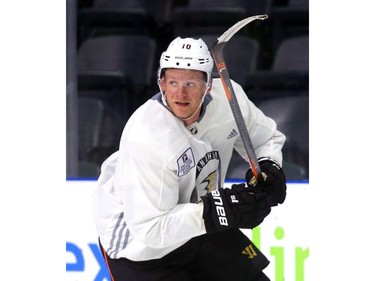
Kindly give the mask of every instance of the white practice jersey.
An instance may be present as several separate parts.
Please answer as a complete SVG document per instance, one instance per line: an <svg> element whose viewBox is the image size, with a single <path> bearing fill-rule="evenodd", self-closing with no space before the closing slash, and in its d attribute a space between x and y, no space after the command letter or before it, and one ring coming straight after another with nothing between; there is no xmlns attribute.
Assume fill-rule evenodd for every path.
<svg viewBox="0 0 375 281"><path fill-rule="evenodd" d="M101 243L109 256L114 259L124 257L134 261L140 261L161 258L182 245L192 238L206 233L202 216L203 206L200 197L224 184L225 176L234 148L246 159L246 153L242 141L220 79L213 79L211 93L205 97L201 119L187 127L162 104L160 93L138 108L128 121L122 134L119 150L113 154L103 163L92 203L94 217ZM247 97L240 85L232 81L233 86L253 144L257 157L271 157L280 164L282 163L281 149L286 137L277 130L275 122L263 114Z"/></svg>

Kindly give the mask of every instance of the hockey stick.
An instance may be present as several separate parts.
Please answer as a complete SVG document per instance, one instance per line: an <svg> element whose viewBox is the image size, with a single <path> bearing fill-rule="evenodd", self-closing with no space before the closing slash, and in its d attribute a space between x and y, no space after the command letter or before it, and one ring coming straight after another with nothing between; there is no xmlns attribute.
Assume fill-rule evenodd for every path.
<svg viewBox="0 0 375 281"><path fill-rule="evenodd" d="M234 91L224 59L223 50L226 44L232 37L236 33L243 27L249 23L253 21L258 19L263 20L269 17L266 15L258 15L246 18L238 22L231 27L220 36L215 44L211 48L210 50L213 57L229 103L237 125L249 159L250 167L257 182L259 183L263 181L263 177L261 175L261 170L255 154L253 146L242 114L236 97Z"/></svg>

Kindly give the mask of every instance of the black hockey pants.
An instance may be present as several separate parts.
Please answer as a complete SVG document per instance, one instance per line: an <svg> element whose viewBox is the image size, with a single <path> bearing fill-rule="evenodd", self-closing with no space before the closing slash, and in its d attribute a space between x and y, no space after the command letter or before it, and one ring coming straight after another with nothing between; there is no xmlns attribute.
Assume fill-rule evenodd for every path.
<svg viewBox="0 0 375 281"><path fill-rule="evenodd" d="M137 262L132 261L125 258L117 259L111 259L100 246L113 281L267 281L271 280L261 271L270 263L267 259L245 235L240 230L236 229L219 233L199 236L192 239L179 248L160 259Z"/></svg>

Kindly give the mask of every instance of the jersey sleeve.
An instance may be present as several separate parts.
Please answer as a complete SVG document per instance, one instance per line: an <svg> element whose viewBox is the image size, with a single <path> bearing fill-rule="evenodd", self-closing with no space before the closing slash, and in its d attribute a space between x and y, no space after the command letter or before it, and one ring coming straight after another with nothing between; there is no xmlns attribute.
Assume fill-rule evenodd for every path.
<svg viewBox="0 0 375 281"><path fill-rule="evenodd" d="M193 203L179 203L179 185L178 178L171 162L160 156L159 152L144 145L131 141L127 141L125 146L122 147L119 157L116 169L115 182L116 191L123 202L124 216L129 229L134 237L149 247L154 248L161 248L183 243L194 237L205 233L204 223L202 217L203 207L202 203L197 204Z"/></svg>

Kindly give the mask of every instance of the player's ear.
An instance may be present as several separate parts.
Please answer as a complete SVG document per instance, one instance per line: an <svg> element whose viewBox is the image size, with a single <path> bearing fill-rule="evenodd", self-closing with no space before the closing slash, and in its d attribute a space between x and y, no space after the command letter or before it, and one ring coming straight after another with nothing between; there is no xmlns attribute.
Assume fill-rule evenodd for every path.
<svg viewBox="0 0 375 281"><path fill-rule="evenodd" d="M165 81L164 76L160 78L158 82L159 82L159 85L162 91L164 92L165 90Z"/></svg>

